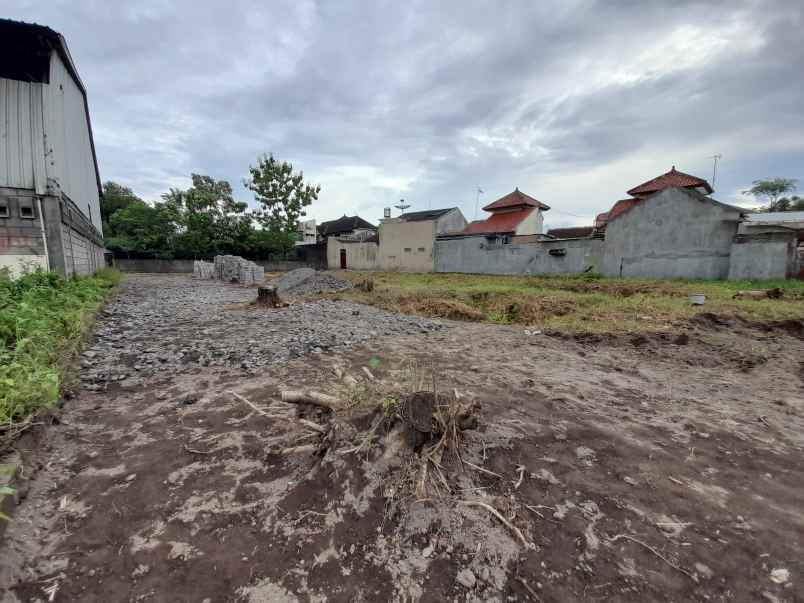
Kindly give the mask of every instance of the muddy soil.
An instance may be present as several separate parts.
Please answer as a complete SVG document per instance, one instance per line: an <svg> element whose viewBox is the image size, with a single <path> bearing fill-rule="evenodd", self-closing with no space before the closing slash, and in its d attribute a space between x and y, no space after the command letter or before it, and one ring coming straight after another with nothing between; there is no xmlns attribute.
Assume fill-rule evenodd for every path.
<svg viewBox="0 0 804 603"><path fill-rule="evenodd" d="M447 329L394 332L246 370L234 364L170 363L170 370L151 370L102 390L84 389L59 412L60 423L22 439L16 452L24 459L25 495L0 547L2 601L147 601L557 601L804 600L804 377L802 323L757 326L711 316L673 333L622 337L570 337L557 333L533 335L521 328L445 322ZM419 381L481 404L479 429L466 432L460 459L445 459L450 489L414 497L401 479L417 459L408 453L379 445L322 457L314 452L280 453L313 437L292 419L264 417L238 399L237 392L270 414L280 414L279 390L305 387L338 396L358 410ZM172 305L165 304L153 330L137 319L108 330L101 316L98 334L191 350L205 331L168 327ZM203 320L210 331L259 311L231 305L236 286L219 284ZM135 316L138 304L165 279L180 297L174 276L130 279L119 300ZM366 313L343 313L338 317L360 329ZM118 354L127 372L139 359ZM498 510L508 526L487 510Z"/></svg>

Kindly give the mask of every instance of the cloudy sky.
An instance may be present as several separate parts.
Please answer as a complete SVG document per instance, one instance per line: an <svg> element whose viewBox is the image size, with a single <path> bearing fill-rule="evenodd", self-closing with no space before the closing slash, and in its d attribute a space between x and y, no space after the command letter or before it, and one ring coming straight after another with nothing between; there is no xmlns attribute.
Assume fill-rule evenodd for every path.
<svg viewBox="0 0 804 603"><path fill-rule="evenodd" d="M781 176L804 180L804 8L802 0L701 2L647 0L534 2L306 1L221 2L150 0L129 3L94 0L0 1L0 16L45 24L64 34L88 91L102 178L116 180L152 200L172 186L185 187L192 171L230 180L243 200L249 195L239 184L259 153L270 152L302 169L309 180L322 185L322 194L308 214L320 220L357 213L373 222L402 197L417 210L458 205L471 220L478 186L482 188L481 206L518 187L553 207L546 217L548 227L587 223L632 187L675 166L679 169L712 180L712 154L721 153L715 198L745 204L740 194L754 179Z"/></svg>

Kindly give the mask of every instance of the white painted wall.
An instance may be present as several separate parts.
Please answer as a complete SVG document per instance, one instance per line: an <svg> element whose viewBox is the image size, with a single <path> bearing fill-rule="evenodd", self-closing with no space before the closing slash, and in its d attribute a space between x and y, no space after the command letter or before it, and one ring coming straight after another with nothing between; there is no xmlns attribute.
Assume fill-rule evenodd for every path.
<svg viewBox="0 0 804 603"><path fill-rule="evenodd" d="M0 269L8 269L13 279L24 273L36 270L38 268L44 270L48 269L46 256L42 255L0 255Z"/></svg>
<svg viewBox="0 0 804 603"><path fill-rule="evenodd" d="M520 223L515 232L515 235L524 235L543 234L543 217L542 210L537 208L533 211Z"/></svg>
<svg viewBox="0 0 804 603"><path fill-rule="evenodd" d="M62 190L92 222L98 230L102 228L98 190L87 111L83 94L57 53L52 52L50 66L50 83L44 87L45 144L47 176L58 181Z"/></svg>

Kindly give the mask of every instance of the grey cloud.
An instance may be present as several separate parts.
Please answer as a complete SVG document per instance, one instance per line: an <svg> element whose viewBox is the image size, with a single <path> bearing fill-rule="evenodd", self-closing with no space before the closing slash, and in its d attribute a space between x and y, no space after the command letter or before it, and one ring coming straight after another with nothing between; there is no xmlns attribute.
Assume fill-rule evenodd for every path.
<svg viewBox="0 0 804 603"><path fill-rule="evenodd" d="M734 162L723 170L723 190L736 190L776 163L786 176L804 178L804 109L801 104L804 63L804 8L797 2L578 2L490 4L486 2L229 2L225 3L149 1L130 9L100 2L28 3L7 16L44 23L64 33L89 90L103 179L118 179L152 198L197 170L230 180L245 199L247 193L238 184L259 153L271 151L294 162L315 182L345 166L362 166L409 183L407 189L394 190L367 177L364 182L325 181L322 201L311 213L320 219L358 210L378 215L382 207L402 195L423 206L460 204L469 215L473 212L475 186L482 185L490 198L519 186L556 207L584 215L605 209L611 190L623 190L651 176L634 169L622 183L601 179L599 199L578 199L570 188L596 168L645 154L669 165L680 148L727 142L728 148L715 148ZM747 21L765 45L744 49L749 40L729 39L730 47L685 68L663 70L662 44L680 27L701 27L703 45L734 19ZM626 65L636 54L656 48L657 70L628 81L595 82L595 64ZM795 139L785 159L757 144L756 133ZM567 187L541 189L543 178L560 172Z"/></svg>

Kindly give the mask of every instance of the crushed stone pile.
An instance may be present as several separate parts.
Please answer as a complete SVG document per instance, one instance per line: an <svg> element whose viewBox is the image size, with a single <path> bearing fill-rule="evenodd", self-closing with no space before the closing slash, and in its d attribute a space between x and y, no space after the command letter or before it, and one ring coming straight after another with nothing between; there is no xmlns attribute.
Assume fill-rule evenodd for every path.
<svg viewBox="0 0 804 603"><path fill-rule="evenodd" d="M95 344L84 352L82 359L82 378L86 389L103 390L110 381L135 386L144 377L155 375L174 375L204 367L215 366L253 370L303 355L342 351L378 337L423 334L442 330L446 327L436 320L399 314L345 301L319 300L296 304L268 312L254 312L246 305L254 300L253 290L228 286L214 280L189 280L179 276L129 278L121 287L121 295L102 310Z"/></svg>
<svg viewBox="0 0 804 603"><path fill-rule="evenodd" d="M316 271L310 268L300 268L289 272L282 276L272 281L280 294L302 295L320 293L328 291L337 291L351 288L352 284L350 282L340 279L329 273L325 272Z"/></svg>

